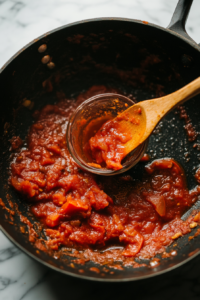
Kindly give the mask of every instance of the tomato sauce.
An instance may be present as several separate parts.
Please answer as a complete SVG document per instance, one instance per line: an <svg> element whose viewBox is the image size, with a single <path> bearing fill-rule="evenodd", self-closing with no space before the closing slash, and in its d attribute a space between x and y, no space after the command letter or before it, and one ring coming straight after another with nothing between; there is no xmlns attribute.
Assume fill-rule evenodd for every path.
<svg viewBox="0 0 200 300"><path fill-rule="evenodd" d="M184 120L185 122L185 127L184 125L188 138L188 140L191 142L195 141L197 138L198 134L195 129L184 107L185 106L179 106L178 108L180 112L180 118Z"/></svg>
<svg viewBox="0 0 200 300"><path fill-rule="evenodd" d="M121 121L128 121L136 126L140 125L142 130L144 130L143 121L141 125L141 119L137 116L142 114L141 107L134 110L134 115L129 113L126 110L124 113L120 114L115 118L104 123L96 133L94 136L89 139L90 152L92 153L92 156L95 161L100 167L104 167L115 170L119 170L123 167L121 163L123 159L127 154L126 143L132 139L132 131L127 132L127 126L124 131L124 125L121 125Z"/></svg>
<svg viewBox="0 0 200 300"><path fill-rule="evenodd" d="M105 123L95 135L95 136L90 138L89 143L92 154L92 156L97 164L103 167L106 165L106 168L117 170L122 168L121 162L125 155L125 149L124 144L130 140L132 136L128 133L123 132L120 127L119 122L115 120L110 120Z"/></svg>
<svg viewBox="0 0 200 300"><path fill-rule="evenodd" d="M180 219L182 215L197 199L199 192L198 187L193 191L188 191L186 184L183 170L173 159L162 159L154 161L147 165L143 180L137 183L132 182L131 176L97 177L80 169L69 154L66 144L66 130L68 121L71 114L82 101L96 94L111 91L101 86L95 86L79 96L77 101L62 99L57 104L45 106L40 112L36 112L37 120L31 127L27 139L27 147L19 151L11 165L11 183L14 188L25 197L25 201L30 201L32 213L44 224L45 232L48 238L46 245L53 250L57 250L63 246L74 248L89 253L89 259L102 263L102 257L115 259L123 261L135 257L149 258L164 251L166 246L170 245L177 236L181 236L191 231L190 225L193 221L193 216L186 221ZM116 138L124 141L127 137L117 135ZM117 183L117 179L121 182L121 186ZM125 194L121 193L124 186Z"/></svg>

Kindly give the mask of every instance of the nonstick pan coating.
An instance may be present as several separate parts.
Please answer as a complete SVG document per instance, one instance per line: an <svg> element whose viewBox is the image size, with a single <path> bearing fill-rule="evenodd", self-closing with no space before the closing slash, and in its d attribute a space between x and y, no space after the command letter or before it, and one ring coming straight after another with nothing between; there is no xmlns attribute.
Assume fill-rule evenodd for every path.
<svg viewBox="0 0 200 300"><path fill-rule="evenodd" d="M119 88L135 96L136 100L145 100L175 91L199 76L200 76L200 49L196 43L190 39L184 31L184 23L192 1L181 1L175 12L170 28L180 33L151 24L135 20L112 18L106 18L83 21L68 25L52 31L35 40L20 51L1 69L0 77L1 89L0 129L1 133L0 152L0 171L1 177L0 196L9 208L9 201L17 203L22 214L33 223L34 219L27 211L27 203L8 185L10 157L10 138L15 135L25 139L28 129L33 122L32 112L57 101L56 92L61 91L68 96L75 96L94 84L104 84ZM100 273L91 272L90 268L96 265L90 261L83 266L76 265L72 268L71 261L75 258L57 259L35 248L28 240L28 235L24 234L19 230L21 223L18 215L14 216L14 226L9 223L8 213L0 206L0 221L1 229L11 241L27 254L44 264L60 272L71 275L93 280L112 281L125 281L141 279L160 274L176 267L189 260L200 252L200 235L188 243L188 234L177 241L177 256L161 260L160 265L156 268L144 267L132 269L127 267L123 270L112 270L114 274L105 273L102 266L98 266ZM182 165L185 171L189 190L196 185L194 178L195 170L200 160L200 153L187 138L184 128L184 122L172 110L165 118L151 137L148 150L152 158L172 157ZM199 112L200 108L200 97L198 96L184 104L196 130L200 132ZM54 70L41 63L42 56L49 54L55 65ZM128 172L137 179L143 172L143 167L139 164ZM34 109L30 111L21 104L25 98L34 102ZM46 43L47 49L43 54L38 52L38 47ZM79 268L84 269L84 273L79 273ZM52 87L48 84L50 79Z"/></svg>

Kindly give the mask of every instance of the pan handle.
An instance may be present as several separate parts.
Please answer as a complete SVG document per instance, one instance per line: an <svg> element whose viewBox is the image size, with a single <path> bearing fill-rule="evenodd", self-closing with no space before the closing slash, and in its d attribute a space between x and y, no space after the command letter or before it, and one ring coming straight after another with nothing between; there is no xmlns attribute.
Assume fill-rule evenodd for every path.
<svg viewBox="0 0 200 300"><path fill-rule="evenodd" d="M190 40L193 42L195 42L187 33L185 27L186 22L193 0L179 0L171 20L170 23L167 28L173 31Z"/></svg>

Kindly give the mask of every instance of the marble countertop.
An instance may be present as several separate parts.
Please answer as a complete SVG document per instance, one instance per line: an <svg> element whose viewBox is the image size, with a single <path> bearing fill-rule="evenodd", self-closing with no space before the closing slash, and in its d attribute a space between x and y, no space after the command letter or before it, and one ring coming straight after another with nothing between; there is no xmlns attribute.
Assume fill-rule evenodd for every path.
<svg viewBox="0 0 200 300"><path fill-rule="evenodd" d="M146 299L151 300L164 299L185 299L195 300L200 299L200 257L195 258L190 262L179 269L158 277L152 279L135 282L119 284L106 284L76 279L60 274L49 269L32 260L18 249L0 232L0 300L33 300L37 299L48 300L53 300L64 299L70 297L72 300L85 298L106 299L111 298L120 299L126 295L135 299ZM169 22L178 0L94 0L0 0L0 67L16 52L26 44L40 35L52 29L68 23L84 19L99 17L123 17L144 20L166 27ZM190 36L198 43L200 42L200 0L194 0L188 20L186 28Z"/></svg>

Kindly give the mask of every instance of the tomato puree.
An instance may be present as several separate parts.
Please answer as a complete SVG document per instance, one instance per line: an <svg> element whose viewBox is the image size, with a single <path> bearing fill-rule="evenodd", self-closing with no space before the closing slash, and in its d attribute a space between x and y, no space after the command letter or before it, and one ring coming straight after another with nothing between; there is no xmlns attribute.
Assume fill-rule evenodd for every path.
<svg viewBox="0 0 200 300"><path fill-rule="evenodd" d="M68 121L71 114L81 102L102 90L109 92L105 87L95 86L79 96L77 101L63 98L57 104L45 106L40 112L36 112L37 119L30 129L27 138L27 146L18 151L11 165L11 184L31 205L31 211L43 224L47 238L46 245L53 250L57 250L63 246L74 248L83 251L90 251L90 260L101 262L100 257L108 255L122 261L135 257L149 258L164 251L166 246L170 245L175 238L191 231L189 224L193 221L192 217L185 222L180 219L183 213L197 200L198 190L188 191L186 184L183 170L178 163L171 159L162 159L151 162L147 165L143 180L137 184L133 182L130 176L116 176L108 178L97 177L80 169L69 154L66 143L66 130ZM112 145L115 149L117 140L124 142L130 137L112 131L114 138L108 141L110 152L105 159L96 152L97 163L101 163L103 158L110 165L120 167L120 158L123 153L123 149L119 148L119 156L114 161L112 155ZM110 127L109 121L105 126L108 132ZM126 191L122 196L123 185ZM95 140L90 144L95 145ZM121 187L118 183L119 179Z"/></svg>

